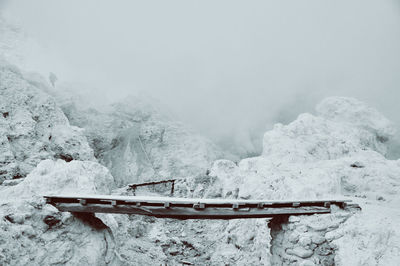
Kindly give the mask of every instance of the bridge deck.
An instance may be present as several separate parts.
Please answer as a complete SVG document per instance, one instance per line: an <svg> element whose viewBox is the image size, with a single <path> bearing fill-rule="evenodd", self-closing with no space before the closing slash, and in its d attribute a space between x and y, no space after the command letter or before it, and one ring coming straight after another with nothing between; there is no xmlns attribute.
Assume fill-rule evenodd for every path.
<svg viewBox="0 0 400 266"><path fill-rule="evenodd" d="M50 195L45 197L47 202L53 205L61 211L93 213L109 213L134 214L152 216L160 218L191 219L226 219L249 218L271 218L275 216L290 215L306 215L327 213L331 213L330 205L337 205L344 208L350 200L289 200L285 201L253 200L219 199L194 199L163 197L123 196L107 195Z"/></svg>

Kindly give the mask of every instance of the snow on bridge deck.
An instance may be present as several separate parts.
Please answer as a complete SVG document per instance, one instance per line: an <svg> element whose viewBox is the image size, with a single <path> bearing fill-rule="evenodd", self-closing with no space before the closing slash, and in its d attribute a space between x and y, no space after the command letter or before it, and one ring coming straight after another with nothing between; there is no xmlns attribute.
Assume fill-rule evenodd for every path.
<svg viewBox="0 0 400 266"><path fill-rule="evenodd" d="M192 219L227 219L250 218L271 218L277 216L321 214L331 212L331 205L336 205L344 209L350 200L343 199L339 200L288 200L284 201L258 200L218 199L197 199L165 197L127 196L103 195L69 195L46 195L44 197L48 203L53 205L61 211L92 213L109 213L132 214L152 216L159 218Z"/></svg>

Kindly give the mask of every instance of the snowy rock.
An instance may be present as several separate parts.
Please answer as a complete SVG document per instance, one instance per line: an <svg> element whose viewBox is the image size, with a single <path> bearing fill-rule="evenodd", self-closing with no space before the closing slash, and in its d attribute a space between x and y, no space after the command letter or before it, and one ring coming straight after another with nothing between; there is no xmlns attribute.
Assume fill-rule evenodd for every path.
<svg viewBox="0 0 400 266"><path fill-rule="evenodd" d="M93 151L90 147L83 133L83 129L74 126L66 125L55 125L51 132L52 140L50 147L55 153L55 157L66 161L77 160L88 160L93 159Z"/></svg>
<svg viewBox="0 0 400 266"><path fill-rule="evenodd" d="M274 219L270 222L272 242L271 247L272 258L271 259L271 265L303 265L307 265L311 262L317 265L333 265L335 258L334 251L336 247L333 243L328 243L328 240L325 236L331 233L334 235L339 235L336 230L332 225L338 223L345 223L342 219L342 214L347 212L338 209L331 214L322 215L298 216L299 219L295 221L292 219ZM303 226L307 227L307 231L298 228ZM296 238L299 241L292 241Z"/></svg>
<svg viewBox="0 0 400 266"><path fill-rule="evenodd" d="M84 193L88 194L109 193L113 185L113 179L108 170L100 164L90 161L73 161L68 163L62 160L55 161L49 160L44 160L18 185L2 188L0 196L0 249L4 251L0 257L0 265L44 265L65 264L78 265L82 263L90 265L107 265L118 259L114 252L114 240L110 229L99 219L89 216L73 216L69 213L61 213L54 207L45 203L41 195L55 193Z"/></svg>
<svg viewBox="0 0 400 266"><path fill-rule="evenodd" d="M0 187L0 265L49 265L53 264L90 265L178 265L184 263L200 265L396 265L399 259L400 236L396 233L400 217L397 206L400 187L400 161L387 160L384 156L387 143L393 133L392 124L375 110L354 99L336 97L325 100L317 108L317 115L303 114L289 125L278 125L264 135L263 156L244 159L238 164L228 160L216 160L224 156L213 144L163 115L161 111L141 98L130 98L121 103L102 109L89 109L57 97L72 126L53 98L48 95L40 78L21 74L17 69L3 64L0 73L1 104L0 165L3 178L27 177L17 185ZM333 208L332 214L292 217L286 220L271 220L259 219L224 221L180 221L128 215L74 215L60 212L52 206L45 203L41 195L55 193L110 193L115 183L119 186L134 182L177 177L186 177L176 184L176 193L182 196L275 199L300 199L348 196L362 205L362 211L355 214ZM94 162L92 149L101 164Z"/></svg>
<svg viewBox="0 0 400 266"><path fill-rule="evenodd" d="M93 153L88 144L85 137L79 129L70 126L68 120L56 103L54 99L27 79L17 68L8 64L0 60L0 178L0 182L6 179L14 179L25 177L43 159L59 158L67 160L95 160Z"/></svg>
<svg viewBox="0 0 400 266"><path fill-rule="evenodd" d="M307 236L303 236L299 238L299 242L298 243L303 246L307 246L311 244L312 242L311 243L311 238Z"/></svg>
<svg viewBox="0 0 400 266"><path fill-rule="evenodd" d="M323 100L316 108L318 115L319 116L329 120L344 123L348 123L348 125L357 126L373 133L379 141L384 143L394 136L395 132L395 128L394 124L376 110L377 109L372 108L365 103L353 98L343 97L330 97Z"/></svg>
<svg viewBox="0 0 400 266"><path fill-rule="evenodd" d="M72 161L68 163L62 160L53 161L51 160L44 160L27 176L23 182L13 188L13 192L20 193L24 196L30 196L36 194L40 195L77 193L86 194L110 194L114 181L107 168L95 162L87 161Z"/></svg>
<svg viewBox="0 0 400 266"><path fill-rule="evenodd" d="M395 251L399 244L400 238L393 226L400 222L400 216L396 207L400 190L400 173L399 160L389 160L384 157L388 142L394 132L392 124L378 112L365 104L353 99L334 97L323 101L317 108L317 115L301 114L298 119L286 126L279 124L264 135L264 148L262 156L242 160L236 168L232 163L216 163L210 175L216 177L214 185L222 185L238 191L238 197L247 197L263 199L299 199L326 198L348 196L361 205L362 212L352 215L347 212L336 212L330 215L291 218L287 223L281 222L271 229L272 245L272 265L298 265L308 260L317 265L396 265L400 257ZM310 257L305 260L297 255L308 256L310 252L292 252L299 244L303 250L312 250ZM363 204L360 199L369 202Z"/></svg>
<svg viewBox="0 0 400 266"><path fill-rule="evenodd" d="M309 260L305 260L303 261L298 265L301 266L315 266L315 263Z"/></svg>
<svg viewBox="0 0 400 266"><path fill-rule="evenodd" d="M286 253L290 255L294 255L301 258L308 258L313 255L313 251L305 249L301 247L295 247L294 249L290 249L286 250Z"/></svg>
<svg viewBox="0 0 400 266"><path fill-rule="evenodd" d="M192 132L179 123L172 121L163 110L158 108L152 99L143 96L137 97L129 97L118 103L99 108L87 108L78 102L69 100L62 95L58 97L64 111L73 125L85 128L84 132L99 161L109 169L116 180L117 185L121 186L131 183L137 183L162 179L173 179L194 176L207 171L214 160L223 157L223 153L210 141Z"/></svg>
<svg viewBox="0 0 400 266"><path fill-rule="evenodd" d="M5 186L13 186L18 184L24 180L24 178L19 178L21 179L17 179L7 180L3 181L2 185Z"/></svg>
<svg viewBox="0 0 400 266"><path fill-rule="evenodd" d="M317 106L318 116L314 116L310 114L303 114L299 116L297 120L285 126L279 124L275 126L273 130L268 132L264 135L263 156L273 159L281 158L290 162L308 162L322 160L331 160L346 156L350 156L360 150L373 150L385 155L387 150L386 142L393 136L395 131L393 124L375 110L360 102L354 99L338 97L333 97L325 100Z"/></svg>
<svg viewBox="0 0 400 266"><path fill-rule="evenodd" d="M325 238L318 234L313 234L312 237L312 243L314 243L318 245L324 242L325 240Z"/></svg>

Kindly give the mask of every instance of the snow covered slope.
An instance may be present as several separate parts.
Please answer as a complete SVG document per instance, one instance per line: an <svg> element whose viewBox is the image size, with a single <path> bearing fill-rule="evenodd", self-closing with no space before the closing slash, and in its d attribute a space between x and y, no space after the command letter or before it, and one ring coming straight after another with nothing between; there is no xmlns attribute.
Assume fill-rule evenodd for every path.
<svg viewBox="0 0 400 266"><path fill-rule="evenodd" d="M68 120L62 111L57 105L55 99L42 90L41 87L46 87L46 85L30 79L14 66L0 60L0 182L6 179L13 179L24 177L43 159L58 158L69 161L74 159L85 160L95 160L93 153L81 129L70 125Z"/></svg>
<svg viewBox="0 0 400 266"><path fill-rule="evenodd" d="M113 185L113 178L107 169L96 162L86 161L73 161L68 163L62 160L55 161L49 160L44 160L27 176L25 180L16 186L0 187L0 265L80 265L84 264L91 265L107 265L114 259L112 233L100 220L93 217L84 217L74 216L69 213L61 213L54 207L45 203L41 195L45 193L71 193L72 191L80 193L109 193Z"/></svg>
<svg viewBox="0 0 400 266"><path fill-rule="evenodd" d="M210 172L205 174L212 161L225 156L212 143L188 130L184 126L165 117L153 104L142 98L129 98L124 102L100 110L85 108L56 95L58 100L49 95L47 85L37 76L28 76L12 66L2 63L0 70L1 171L4 179L28 176L16 186L0 186L0 265L15 265L85 264L94 265L150 265L190 263L204 265L397 265L400 260L400 236L397 229L399 223L400 161L386 159L387 146L394 131L392 123L375 110L355 99L338 97L327 98L318 106L316 115L304 114L288 125L277 125L264 136L262 156L244 159L237 164L229 160L218 160L211 164ZM265 219L222 221L189 221L163 220L146 217L122 215L74 216L68 213L61 213L45 203L41 197L42 193L111 193L116 183L119 187L131 182L165 178L183 177L176 185L176 196L191 197L262 199L349 197L361 205L362 212L335 210L331 215L317 215L270 222Z"/></svg>
<svg viewBox="0 0 400 266"><path fill-rule="evenodd" d="M222 158L226 155L213 143L206 138L196 134L179 122L173 121L159 103L152 98L141 95L128 97L121 101L113 104L94 108L87 108L85 104L75 100L76 95L72 90L68 93L64 90L62 95L58 94L58 98L65 113L72 124L85 129L85 134L99 162L108 167L116 180L117 186L122 186L127 184L166 179L175 179L204 174L214 160ZM71 99L67 97L74 95Z"/></svg>

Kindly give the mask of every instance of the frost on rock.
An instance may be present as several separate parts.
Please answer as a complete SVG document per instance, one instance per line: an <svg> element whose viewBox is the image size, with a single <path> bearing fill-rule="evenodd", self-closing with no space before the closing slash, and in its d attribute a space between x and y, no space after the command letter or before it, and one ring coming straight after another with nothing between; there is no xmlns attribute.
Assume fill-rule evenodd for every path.
<svg viewBox="0 0 400 266"><path fill-rule="evenodd" d="M192 132L179 123L172 120L146 96L129 97L121 102L110 105L102 109L96 108L86 108L74 100L70 101L66 100L65 96L61 96L62 108L72 124L85 129L85 134L99 161L109 169L115 178L118 186L122 186L127 184L166 179L173 179L196 175L206 172L212 162L224 155L212 142Z"/></svg>
<svg viewBox="0 0 400 266"><path fill-rule="evenodd" d="M326 99L318 105L317 110L318 115L304 114L300 115L298 119L286 126L277 124L272 131L267 132L264 136L263 151L263 157L269 157L273 156L276 159L286 160L294 162L304 162L324 160L329 160L351 155L361 150L373 150L385 155L387 150L386 142L394 135L394 128L393 124L377 111L369 107L365 104L351 98L335 97L331 97Z"/></svg>
<svg viewBox="0 0 400 266"><path fill-rule="evenodd" d="M89 146L84 135L79 128L71 127L67 119L52 97L38 87L47 85L37 82L28 79L15 67L1 61L0 66L0 183L6 179L14 179L24 177L43 159L59 158L66 161L77 160L94 160L93 151Z"/></svg>
<svg viewBox="0 0 400 266"><path fill-rule="evenodd" d="M19 194L23 197L31 197L32 195L73 194L110 194L114 184L114 180L107 168L95 162L87 161L72 161L68 163L62 160L52 161L54 160L44 160L27 176L23 182L12 188L13 193Z"/></svg>
<svg viewBox="0 0 400 266"><path fill-rule="evenodd" d="M153 254L159 250L164 262L171 264L180 264L184 262L207 265L221 265L225 264L244 265L396 265L399 260L398 245L400 236L394 228L400 221L400 213L396 207L400 184L400 162L386 159L383 154L385 142L380 142L376 132L386 132L377 126L362 126L339 120L333 121L323 117L304 114L288 126L279 126L265 136L274 136L278 140L273 148L259 157L243 159L238 165L228 160L218 160L213 163L209 175L197 176L178 183L175 192L187 197L215 197L253 199L304 199L349 197L362 206L362 212L354 212L333 208L333 214L292 217L285 221L275 221L270 222L266 219L219 221L174 221L114 216L121 226L113 232L117 243L123 243L116 248L127 263L132 262L141 263L142 255L146 253ZM309 149L315 149L315 154L308 153ZM289 139L289 145L284 141L280 139ZM289 159L286 154L293 154Z"/></svg>
<svg viewBox="0 0 400 266"><path fill-rule="evenodd" d="M59 212L53 205L46 204L42 196L46 194L63 193L105 194L110 192L113 185L113 179L108 170L96 162L86 161L73 161L68 163L62 160L54 161L45 159L20 184L10 187L0 187L0 265L58 265L62 264L77 265L108 265L115 260L113 236L110 229L99 219L93 216L81 215L74 216L69 213Z"/></svg>
<svg viewBox="0 0 400 266"><path fill-rule="evenodd" d="M350 197L363 208L361 212L352 212L333 208L333 214L292 217L285 221L272 221L268 230L268 219L221 221L194 221L182 222L162 220L144 221L133 220L118 223L124 225L114 232L118 243L127 243L117 247L118 251L129 261L137 261L145 251L156 252L150 246L160 247L165 260L169 264L178 264L184 261L195 264L220 265L225 263L236 265L394 265L400 259L397 249L400 238L394 228L400 221L400 213L395 206L400 186L400 162L388 160L379 151L383 151L386 142L380 142L376 132L386 132L378 127L354 125L345 121L333 121L323 117L305 114L288 126L281 126L265 134L279 139L292 138L290 145L282 141L274 143L275 147L263 156L244 159L238 165L228 160L218 160L213 163L209 175L198 176L177 184L176 192L188 197L215 197L253 199L304 199ZM139 243L126 236L125 230L138 239ZM289 136L280 127L292 129ZM311 147L318 151L311 155L307 150ZM289 152L294 154L290 159L286 156ZM136 250L129 256L127 250ZM147 240L153 241L152 245L147 245ZM137 230L129 230L138 224ZM117 220L128 219L115 216ZM340 146L344 140L346 145ZM145 247L141 250L138 245Z"/></svg>
<svg viewBox="0 0 400 266"><path fill-rule="evenodd" d="M400 223L400 213L398 209L400 186L400 161L389 160L384 157L387 142L394 133L392 124L375 110L354 99L335 97L324 100L318 107L318 115L302 114L293 122L288 125L278 125L264 135L264 148L262 156L242 160L237 166L229 161L216 161L211 170L210 176L216 177L215 185L208 190L219 190L224 197L236 194L237 198L270 199L301 199L349 197L361 205L362 211L344 219L339 211L329 215L316 215L308 217L299 217L271 224L272 248L271 265L397 265L400 258L398 250L400 239L396 225Z"/></svg>
<svg viewBox="0 0 400 266"><path fill-rule="evenodd" d="M375 109L370 107L365 103L353 98L341 97L329 97L322 101L316 108L318 116L322 117L329 120L335 121L362 128L373 133L380 142L384 143L394 136L395 130L394 124L381 114Z"/></svg>
<svg viewBox="0 0 400 266"><path fill-rule="evenodd" d="M0 186L0 265L51 265L58 264L81 265L191 265L397 265L400 258L398 250L400 238L397 228L400 218L398 194L400 189L400 161L385 159L386 147L393 133L393 125L375 110L354 99L336 97L326 99L318 106L316 115L304 114L288 125L277 125L264 136L263 154L259 157L247 158L237 164L229 160L216 160L225 156L213 144L165 117L162 112L141 98L129 98L118 104L100 109L85 108L75 103L58 98L66 115L57 106L56 102L39 87L40 79L28 79L14 68L2 66L0 73L1 106L1 169L3 176L12 173L12 169L25 169L24 175L30 172L24 180L11 186ZM42 195L58 193L109 194L115 183L119 187L128 183L184 176L175 186L176 196L193 197L256 199L303 199L349 197L361 205L363 211L354 213L333 208L333 213L326 215L300 216L279 220L256 219L223 221L177 220L128 215L73 215L61 212L44 202ZM92 148L100 163L94 162Z"/></svg>

